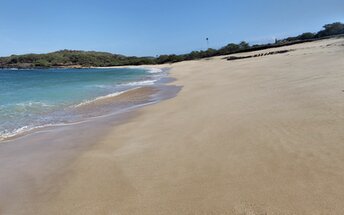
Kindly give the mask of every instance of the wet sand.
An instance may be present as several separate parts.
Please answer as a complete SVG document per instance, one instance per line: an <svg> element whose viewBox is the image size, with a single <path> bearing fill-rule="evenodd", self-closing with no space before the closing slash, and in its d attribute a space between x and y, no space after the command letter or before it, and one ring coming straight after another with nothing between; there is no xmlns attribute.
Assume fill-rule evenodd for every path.
<svg viewBox="0 0 344 215"><path fill-rule="evenodd" d="M63 140L64 144L52 147L48 144L36 144L30 148L24 141L20 147L7 144L1 146L0 166L1 176L0 189L1 197L0 212L4 214L344 214L344 206L344 39L332 39L290 46L293 51L282 54L230 61L217 57L206 60L183 62L171 65L171 76L178 79L169 85L184 86L176 97L138 110L125 117L124 123L109 119L78 128L78 135L70 134L67 129L56 136L47 135L45 141ZM242 56L287 49L283 47L274 49L234 55ZM101 124L103 129L101 135L96 130ZM38 152L41 160L34 160ZM7 178L9 171L13 177ZM71 149L79 146L78 150Z"/></svg>

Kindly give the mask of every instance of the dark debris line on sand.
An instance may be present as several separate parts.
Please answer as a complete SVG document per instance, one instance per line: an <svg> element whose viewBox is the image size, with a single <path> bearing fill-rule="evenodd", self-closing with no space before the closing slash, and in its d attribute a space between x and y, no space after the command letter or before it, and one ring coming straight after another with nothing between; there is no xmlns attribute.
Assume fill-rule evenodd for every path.
<svg viewBox="0 0 344 215"><path fill-rule="evenodd" d="M229 61L243 59L249 58L260 57L269 55L280 54L286 53L294 50L281 50L279 51L275 51L264 53L257 54L253 55L243 56L232 56L224 58L222 59L225 59Z"/></svg>

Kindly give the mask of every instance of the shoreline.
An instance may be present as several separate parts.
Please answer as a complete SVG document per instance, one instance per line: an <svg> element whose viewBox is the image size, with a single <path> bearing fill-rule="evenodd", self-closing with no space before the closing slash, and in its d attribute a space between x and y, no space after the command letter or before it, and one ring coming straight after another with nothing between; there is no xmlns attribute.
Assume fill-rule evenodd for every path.
<svg viewBox="0 0 344 215"><path fill-rule="evenodd" d="M232 61L228 61L222 56L204 60L176 63L171 66L170 77L177 79L171 84L184 87L177 96L154 105L146 106L124 117L125 123L115 124L121 121L107 118L91 125L86 123L72 129L65 128L56 133L35 134L37 142L0 145L0 212L7 214L202 214L343 214L344 147L343 76L344 39L331 39L292 46L293 52Z"/></svg>
<svg viewBox="0 0 344 215"><path fill-rule="evenodd" d="M0 70L24 70L43 69L102 69L121 68L136 68L149 69L153 69L157 68L161 69L170 67L168 66L172 64L159 64L155 65L153 64L151 65L133 65L115 66L97 67L83 67L79 66L65 67L46 67L48 68L41 67L37 67L19 68L14 67L6 68L0 68Z"/></svg>
<svg viewBox="0 0 344 215"><path fill-rule="evenodd" d="M87 118L81 121L39 128L19 136L0 141L0 158L1 162L0 177L0 213L11 214L12 207L12 203L8 202L8 196L12 198L16 199L17 203L23 206L27 205L27 200L41 195L36 196L38 190L44 193L51 189L49 184L53 183L56 185L61 183L60 181L65 181L65 175L71 171L70 167L78 158L82 154L90 149L112 129L124 123L128 123L132 119L139 114L142 108L156 104L175 97L179 92L181 88L173 84L174 79L167 76L158 80L156 85L146 86L133 89L114 98L107 98L108 101L101 101L113 103L111 100L122 100L126 101L134 99L139 99L143 101L135 105L126 107L125 109L121 108L108 114ZM23 214L32 213L36 210L35 207L23 211L19 210L15 213ZM34 186L30 183L41 181L42 184ZM59 178L59 183L55 183L55 178ZM32 185L26 186L27 182Z"/></svg>
<svg viewBox="0 0 344 215"><path fill-rule="evenodd" d="M6 133L1 133L0 138L0 143L5 142L28 135L35 132L43 130L46 128L50 129L56 127L81 123L85 121L88 121L98 117L117 114L127 109L131 109L141 105L141 104L155 102L160 102L157 100L165 100L162 97L158 98L158 89L162 90L161 85L171 82L166 80L170 80L168 77L168 72L169 68L165 67L157 68L159 67L143 66L141 68L148 71L148 73L155 74L155 73L159 75L156 79L132 82L123 85L128 85L132 87L121 91L112 92L112 93L89 100L85 100L80 103L66 107L72 112L77 115L81 113L88 116L81 119L65 122L50 123L46 124L32 126L26 125ZM141 98L137 97L135 101L129 102L134 98L131 98L135 92L142 92ZM109 106L109 108L114 110L109 110L105 111L105 106ZM119 104L126 101L128 99L127 105ZM138 101L144 98L148 101ZM136 68L134 67L122 67L125 68ZM88 115L85 111L89 112ZM139 85L136 88L135 85Z"/></svg>
<svg viewBox="0 0 344 215"><path fill-rule="evenodd" d="M75 125L86 123L91 123L91 121L96 120L102 118L112 117L117 115L126 114L129 112L137 110L142 107L158 103L166 99L170 99L168 97L164 98L155 99L152 101L145 101L140 104L138 104L126 107L127 108L117 110L110 113L93 116L85 118L79 121L70 122L54 124L48 124L34 127L27 130L21 128L16 130L20 130L19 132L12 135L8 135L7 137L3 137L0 140L0 144L4 143L13 142L21 138L24 138L31 135L49 130L57 129L64 126L68 126L69 127ZM121 95L126 96L127 93L143 91L148 88L150 88L154 91L160 87L154 86L149 87L141 87L128 90L115 96L119 96ZM141 96L148 96L146 95L157 97L153 94L159 94L159 91L151 94L143 95ZM117 100L111 97L103 98L101 99L113 100ZM99 99L97 99L88 103L94 103ZM79 104L80 107L86 104Z"/></svg>

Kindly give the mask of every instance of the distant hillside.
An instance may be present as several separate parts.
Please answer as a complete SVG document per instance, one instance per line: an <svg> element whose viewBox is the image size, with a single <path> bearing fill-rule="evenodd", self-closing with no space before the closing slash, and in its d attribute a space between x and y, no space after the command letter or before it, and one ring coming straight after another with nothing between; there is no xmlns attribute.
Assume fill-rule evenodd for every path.
<svg viewBox="0 0 344 215"><path fill-rule="evenodd" d="M31 68L38 67L42 68L57 67L99 67L110 66L129 65L148 64L153 62L155 60L153 58L145 57L137 58L139 57L127 57L122 55L118 55L104 52L84 51L64 50L59 51L46 54L34 54L18 55L14 55L7 57L0 58L0 67L5 68Z"/></svg>
<svg viewBox="0 0 344 215"><path fill-rule="evenodd" d="M40 68L63 67L101 67L112 66L135 65L154 64L173 63L188 60L192 60L216 56L264 49L289 45L299 43L307 42L344 34L344 24L339 22L325 25L322 30L316 33L307 32L300 35L279 40L276 39L275 43L258 45L251 45L244 41L238 44L231 43L219 49L209 49L205 51L194 51L190 53L181 55L162 55L158 57L131 57L103 52L85 51L63 50L46 54L37 54L15 55L0 58L0 68Z"/></svg>

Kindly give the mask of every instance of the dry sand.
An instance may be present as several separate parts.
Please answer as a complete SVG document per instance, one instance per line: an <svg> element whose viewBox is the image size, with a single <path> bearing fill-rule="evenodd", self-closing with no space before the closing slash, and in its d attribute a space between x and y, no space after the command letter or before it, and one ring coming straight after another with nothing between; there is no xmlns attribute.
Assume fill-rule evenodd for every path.
<svg viewBox="0 0 344 215"><path fill-rule="evenodd" d="M219 57L207 60L184 62L172 65L171 76L177 79L173 84L184 87L175 98L141 109L125 123L110 127L96 143L76 154L74 159L69 160L68 166L58 168L61 174L50 180L37 182L30 186L47 187L41 193L36 192L16 206L2 205L2 212L8 214L191 214L344 214L344 39L332 39L280 48L273 50L294 49L289 53L232 61L227 61ZM243 56L252 53L239 54Z"/></svg>

